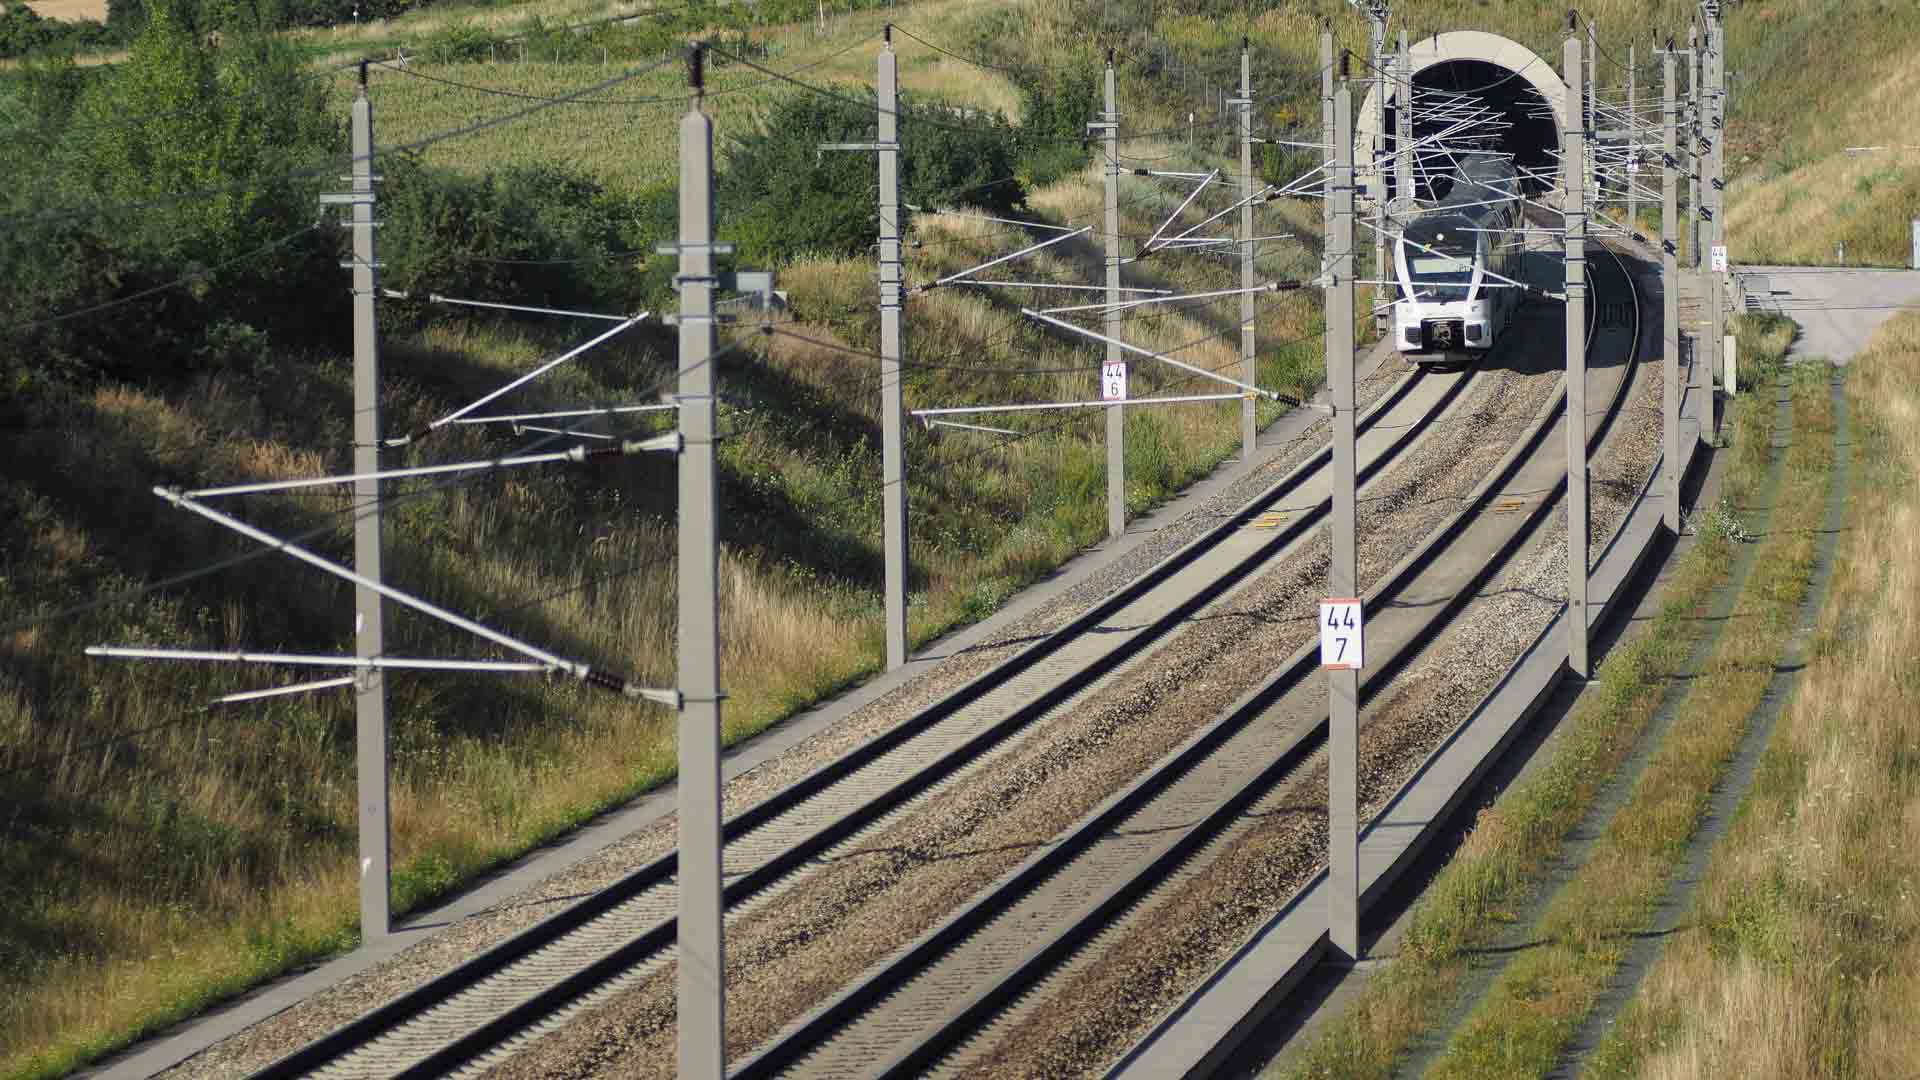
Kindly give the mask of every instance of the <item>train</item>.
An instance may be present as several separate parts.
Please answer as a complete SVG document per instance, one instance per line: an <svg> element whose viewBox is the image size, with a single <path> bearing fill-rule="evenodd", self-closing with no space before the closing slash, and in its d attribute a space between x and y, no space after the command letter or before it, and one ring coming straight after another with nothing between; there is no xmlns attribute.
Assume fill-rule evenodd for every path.
<svg viewBox="0 0 1920 1080"><path fill-rule="evenodd" d="M1467 364L1493 347L1525 294L1499 278L1519 280L1522 250L1523 206L1518 175L1510 156L1478 152L1460 158L1443 197L1426 205L1401 231L1392 248L1397 294L1393 307L1393 334L1399 353L1420 365Z"/></svg>

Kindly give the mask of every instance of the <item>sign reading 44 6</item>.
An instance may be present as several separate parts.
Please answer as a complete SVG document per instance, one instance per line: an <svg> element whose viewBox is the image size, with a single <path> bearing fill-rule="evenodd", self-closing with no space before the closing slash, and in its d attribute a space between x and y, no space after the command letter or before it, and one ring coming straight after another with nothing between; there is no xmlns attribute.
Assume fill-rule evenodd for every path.
<svg viewBox="0 0 1920 1080"><path fill-rule="evenodd" d="M1360 599L1323 599L1320 603L1319 628L1322 667L1359 670L1363 665L1364 645L1362 605Z"/></svg>
<svg viewBox="0 0 1920 1080"><path fill-rule="evenodd" d="M1122 361L1102 362L1102 399L1106 401L1125 401L1128 395L1128 377L1127 364Z"/></svg>

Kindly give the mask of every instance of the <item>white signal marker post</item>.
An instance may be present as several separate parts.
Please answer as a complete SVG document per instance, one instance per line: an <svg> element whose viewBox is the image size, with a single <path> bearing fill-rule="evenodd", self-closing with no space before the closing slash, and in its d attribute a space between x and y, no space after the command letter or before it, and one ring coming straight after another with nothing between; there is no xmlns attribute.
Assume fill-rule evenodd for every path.
<svg viewBox="0 0 1920 1080"><path fill-rule="evenodd" d="M1335 597L1358 597L1356 546L1356 450L1354 364L1354 188L1352 96L1343 55L1341 79L1333 95L1333 130L1327 133L1334 150L1334 167L1328 181L1334 228L1326 243L1328 270L1325 315L1326 366L1333 415L1331 492L1332 496L1330 594ZM1355 667L1329 668L1329 937L1332 947L1352 961L1361 958L1358 912L1357 696L1358 674Z"/></svg>

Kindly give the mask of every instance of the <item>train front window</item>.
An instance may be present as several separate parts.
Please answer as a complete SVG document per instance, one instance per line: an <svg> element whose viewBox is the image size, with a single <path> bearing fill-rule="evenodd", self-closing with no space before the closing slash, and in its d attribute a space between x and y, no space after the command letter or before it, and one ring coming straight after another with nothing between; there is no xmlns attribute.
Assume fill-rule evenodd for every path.
<svg viewBox="0 0 1920 1080"><path fill-rule="evenodd" d="M1435 253L1409 253L1407 261L1410 278L1415 292L1423 300L1436 303L1464 301L1467 297L1472 276L1471 256L1452 256Z"/></svg>

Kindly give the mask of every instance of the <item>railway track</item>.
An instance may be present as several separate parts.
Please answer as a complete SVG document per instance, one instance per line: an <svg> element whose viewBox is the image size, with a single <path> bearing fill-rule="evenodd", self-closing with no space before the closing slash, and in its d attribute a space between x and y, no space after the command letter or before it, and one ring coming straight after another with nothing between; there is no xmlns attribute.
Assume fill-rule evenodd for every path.
<svg viewBox="0 0 1920 1080"><path fill-rule="evenodd" d="M1270 679L1130 786L961 910L829 1002L792 1025L739 1066L736 1076L817 1075L903 1076L936 1073L1052 1074L1064 1066L1076 1072L1092 1062L1028 1059L1018 1038L1025 1028L1028 1048L1058 1029L1044 1021L1051 998L1082 978L1097 986L1064 1006L1085 1011L1101 1000L1094 969L1143 914L1206 876L1209 863L1281 812L1325 801L1323 750L1327 724L1314 644L1309 641ZM1381 657L1362 685L1363 704L1443 630L1449 620L1552 513L1558 495L1538 499L1527 513L1503 519L1481 512L1528 471L1522 487L1538 483L1540 447L1553 445L1565 386L1470 504L1368 594L1370 652ZM1632 279L1622 264L1613 312L1598 307L1588 337L1637 352L1639 323ZM1602 415L1589 424L1589 450L1606 438L1634 383L1632 363L1615 363ZM1422 581L1439 557L1471 530L1474 550L1494 552L1476 565L1457 565L1439 581ZM1306 822L1295 841L1316 851L1304 866L1325 863L1325 831ZM1420 595L1411 605L1393 607L1418 581Z"/></svg>
<svg viewBox="0 0 1920 1080"><path fill-rule="evenodd" d="M729 914L777 896L807 868L887 824L1017 739L1023 731L1153 651L1197 611L1227 595L1304 542L1327 512L1323 448L1237 513L1110 599L880 739L737 816L726 825ZM675 857L669 853L598 894L263 1069L257 1076L420 1076L479 1071L589 1007L662 970L673 958ZM1405 375L1362 417L1362 485L1414 445L1475 378L1473 371ZM1112 798L1103 820L1165 792L1166 769ZM1180 754L1190 769L1233 740L1226 726L1199 736ZM800 1059L788 1037L746 1062L749 1073ZM966 1011L975 1023L1018 990L1017 979L1004 990L971 995ZM1310 738L1284 751L1275 767L1297 771L1313 752ZM1034 979L1072 949L1070 935L1031 962ZM897 1055L905 1068L938 1055L938 1039ZM1145 894L1135 884L1102 902L1108 914ZM1286 519L1271 532L1247 527L1264 514ZM947 1045L965 1037L965 1023L947 1023ZM855 988L828 1007L842 1009L863 992ZM1235 813L1215 796L1211 817Z"/></svg>
<svg viewBox="0 0 1920 1080"><path fill-rule="evenodd" d="M1123 590L895 730L729 820L725 825L728 912L775 895L818 861L909 810L1043 718L1160 645L1198 610L1247 582L1313 532L1328 511L1324 447L1245 507ZM485 1067L593 1004L662 969L673 959L676 855L668 853L601 892L260 1070L256 1077L437 1076ZM1361 418L1362 485L1415 444L1476 377L1471 370L1442 374L1408 373ZM1264 514L1285 519L1272 530L1247 528Z"/></svg>

